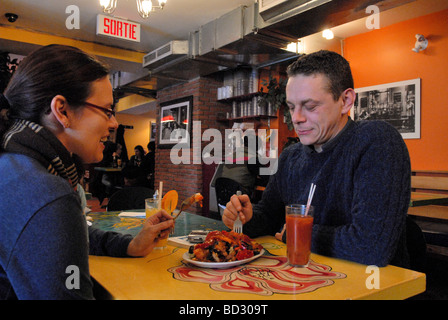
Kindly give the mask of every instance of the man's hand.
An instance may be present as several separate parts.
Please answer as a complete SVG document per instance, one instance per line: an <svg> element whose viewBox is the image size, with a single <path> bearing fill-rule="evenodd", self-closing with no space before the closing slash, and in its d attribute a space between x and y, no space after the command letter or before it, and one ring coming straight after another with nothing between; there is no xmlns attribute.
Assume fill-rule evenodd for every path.
<svg viewBox="0 0 448 320"><path fill-rule="evenodd" d="M275 234L275 238L283 242L283 236L286 230L286 223L285 223L281 231Z"/></svg>
<svg viewBox="0 0 448 320"><path fill-rule="evenodd" d="M238 195L233 195L228 203L227 202L226 208L223 213L222 220L225 225L230 228L233 228L233 224L237 217L239 211L240 221L244 224L251 220L253 214L252 205L250 199L248 195L244 195L236 196Z"/></svg>

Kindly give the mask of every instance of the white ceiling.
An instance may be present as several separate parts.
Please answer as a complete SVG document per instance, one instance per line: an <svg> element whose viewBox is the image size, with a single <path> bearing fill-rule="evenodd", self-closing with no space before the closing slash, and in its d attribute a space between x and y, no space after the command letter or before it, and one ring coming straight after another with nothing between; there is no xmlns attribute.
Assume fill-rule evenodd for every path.
<svg viewBox="0 0 448 320"><path fill-rule="evenodd" d="M0 25L39 32L91 42L147 53L172 40L187 40L190 32L198 30L200 26L217 18L242 5L252 5L255 0L168 0L163 10L158 10L152 13L149 18L144 19L139 16L135 0L118 0L117 8L113 14L114 16L128 19L141 24L141 43L99 36L96 35L96 18L102 11L98 0L0 0ZM66 20L70 14L65 12L68 5L76 5L80 11L80 28L71 30L66 28ZM8 42L9 49L0 47L0 50L6 50L10 52L24 55L29 52L29 46L17 44L13 46ZM19 16L16 22L10 24L4 14L9 12L14 13Z"/></svg>
<svg viewBox="0 0 448 320"><path fill-rule="evenodd" d="M99 0L1 0L0 13L0 24L9 25L19 28L23 28L66 37L120 47L122 48L144 52L149 52L173 39L178 40L188 39L189 32L197 30L200 26L242 5L252 5L255 0L168 0L163 10L158 10L152 13L149 18L144 19L139 16L135 0L118 0L117 8L112 15L140 23L142 27L141 42L139 43L96 36L96 15L103 12L99 4ZM76 5L80 11L80 30L68 30L65 25L67 17L66 8L70 5ZM18 14L19 18L14 24L8 22L4 15L7 11Z"/></svg>

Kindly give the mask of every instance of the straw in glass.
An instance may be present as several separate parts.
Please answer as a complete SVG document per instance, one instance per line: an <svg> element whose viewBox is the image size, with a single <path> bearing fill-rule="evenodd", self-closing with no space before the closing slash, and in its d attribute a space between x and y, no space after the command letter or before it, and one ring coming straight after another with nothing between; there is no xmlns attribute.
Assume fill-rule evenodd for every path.
<svg viewBox="0 0 448 320"><path fill-rule="evenodd" d="M307 216L309 211L313 196L314 196L314 194L316 186L314 183L312 183L310 189L310 190L306 207L305 216Z"/></svg>
<svg viewBox="0 0 448 320"><path fill-rule="evenodd" d="M158 210L162 209L161 208L162 195L163 187L163 181L160 181L159 183L159 187L158 202Z"/></svg>

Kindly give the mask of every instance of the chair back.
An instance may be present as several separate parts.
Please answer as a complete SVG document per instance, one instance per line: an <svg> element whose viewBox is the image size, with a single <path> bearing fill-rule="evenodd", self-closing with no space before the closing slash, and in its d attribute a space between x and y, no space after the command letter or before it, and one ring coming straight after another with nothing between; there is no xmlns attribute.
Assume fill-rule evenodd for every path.
<svg viewBox="0 0 448 320"><path fill-rule="evenodd" d="M426 262L426 253L427 247L423 232L419 225L410 217L408 215L406 218L406 236L407 248L410 260L410 269L421 272L425 272Z"/></svg>
<svg viewBox="0 0 448 320"><path fill-rule="evenodd" d="M110 198L107 207L107 211L117 211L137 209L145 209L145 199L153 197L154 190L144 187L128 187L115 192Z"/></svg>
<svg viewBox="0 0 448 320"><path fill-rule="evenodd" d="M221 212L219 205L220 204L225 206L230 200L231 196L235 194L238 190L242 191L241 185L236 181L229 178L221 177L220 177L216 179L215 184L216 197L218 206L218 212L222 213Z"/></svg>

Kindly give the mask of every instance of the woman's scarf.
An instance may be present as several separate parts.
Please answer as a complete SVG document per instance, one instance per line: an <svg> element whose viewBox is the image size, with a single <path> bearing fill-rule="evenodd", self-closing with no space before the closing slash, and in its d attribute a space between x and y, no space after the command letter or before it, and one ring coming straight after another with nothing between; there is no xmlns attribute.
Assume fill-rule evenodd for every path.
<svg viewBox="0 0 448 320"><path fill-rule="evenodd" d="M75 190L79 180L75 164L69 152L64 146L51 132L40 125L30 121L24 120L16 120L9 130L4 134L2 144L3 149L7 152L21 154L31 157L39 162L46 168L49 173L60 176L68 181Z"/></svg>

